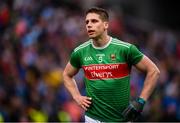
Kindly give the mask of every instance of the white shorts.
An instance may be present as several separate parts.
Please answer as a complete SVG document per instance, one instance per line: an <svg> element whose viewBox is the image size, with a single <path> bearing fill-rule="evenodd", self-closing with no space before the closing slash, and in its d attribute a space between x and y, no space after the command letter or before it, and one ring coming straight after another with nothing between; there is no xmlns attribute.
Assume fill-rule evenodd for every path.
<svg viewBox="0 0 180 123"><path fill-rule="evenodd" d="M96 120L85 115L85 123L106 123L98 120ZM132 123L129 121L127 122L125 123ZM118 121L117 123L119 123ZM114 121L114 123L115 123L115 122Z"/></svg>
<svg viewBox="0 0 180 123"><path fill-rule="evenodd" d="M96 119L90 118L90 117L85 115L85 123L104 123L98 120L94 120Z"/></svg>

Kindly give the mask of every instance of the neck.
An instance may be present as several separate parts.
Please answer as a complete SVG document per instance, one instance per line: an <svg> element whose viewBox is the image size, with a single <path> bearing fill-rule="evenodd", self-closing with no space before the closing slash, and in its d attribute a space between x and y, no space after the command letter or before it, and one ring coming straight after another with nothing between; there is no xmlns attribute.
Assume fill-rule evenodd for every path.
<svg viewBox="0 0 180 123"><path fill-rule="evenodd" d="M106 45L110 40L110 36L108 35L103 35L105 36L101 36L96 38L91 39L93 40L93 44L97 47L102 47Z"/></svg>

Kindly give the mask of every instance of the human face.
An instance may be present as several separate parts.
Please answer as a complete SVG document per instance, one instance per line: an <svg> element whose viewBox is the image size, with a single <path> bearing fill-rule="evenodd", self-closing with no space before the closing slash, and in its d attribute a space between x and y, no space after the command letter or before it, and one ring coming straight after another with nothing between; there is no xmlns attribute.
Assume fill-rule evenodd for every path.
<svg viewBox="0 0 180 123"><path fill-rule="evenodd" d="M89 36L89 38L96 38L100 37L105 33L103 32L107 31L108 26L108 22L102 20L98 14L94 13L88 13L86 16L86 20L85 18L87 32Z"/></svg>

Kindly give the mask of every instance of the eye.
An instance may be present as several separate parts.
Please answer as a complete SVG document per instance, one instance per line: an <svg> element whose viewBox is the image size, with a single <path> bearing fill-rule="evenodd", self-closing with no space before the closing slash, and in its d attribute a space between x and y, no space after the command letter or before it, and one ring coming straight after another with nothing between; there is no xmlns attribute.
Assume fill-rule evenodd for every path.
<svg viewBox="0 0 180 123"><path fill-rule="evenodd" d="M98 22L98 20L94 19L92 19L91 22L94 23Z"/></svg>
<svg viewBox="0 0 180 123"><path fill-rule="evenodd" d="M85 21L86 25L89 23L89 20L87 20Z"/></svg>

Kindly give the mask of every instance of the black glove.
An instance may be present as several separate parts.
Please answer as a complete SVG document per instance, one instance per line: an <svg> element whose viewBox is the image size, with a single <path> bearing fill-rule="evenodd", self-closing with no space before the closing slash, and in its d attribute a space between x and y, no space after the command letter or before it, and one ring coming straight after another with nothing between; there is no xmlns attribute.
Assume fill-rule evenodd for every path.
<svg viewBox="0 0 180 123"><path fill-rule="evenodd" d="M130 103L128 107L122 112L122 114L126 121L136 121L141 114L141 113L143 110L143 108L145 104L145 100L144 99L139 97L139 99L138 97L135 101L131 102Z"/></svg>

